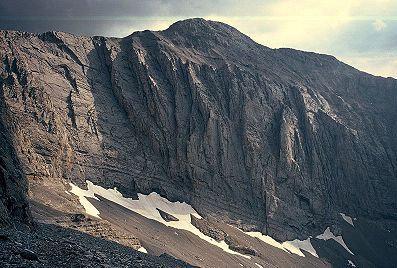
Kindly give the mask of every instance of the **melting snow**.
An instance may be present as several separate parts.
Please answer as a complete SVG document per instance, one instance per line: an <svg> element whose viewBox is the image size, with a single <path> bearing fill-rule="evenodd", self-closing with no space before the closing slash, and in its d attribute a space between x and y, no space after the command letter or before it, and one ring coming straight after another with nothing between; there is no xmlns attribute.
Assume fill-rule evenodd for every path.
<svg viewBox="0 0 397 268"><path fill-rule="evenodd" d="M305 257L305 256L301 250L301 249L306 251L313 255L313 256L318 257L318 256L310 241L310 238L309 238L305 240L300 240L296 239L292 241L286 241L281 243L277 241L271 237L267 235L263 235L262 233L258 232L244 232L247 234L252 237L255 237L270 245L274 247L276 247L287 252L295 254L300 256Z"/></svg>
<svg viewBox="0 0 397 268"><path fill-rule="evenodd" d="M354 227L354 225L353 221L351 217L346 215L347 214L341 213L339 213L345 221Z"/></svg>
<svg viewBox="0 0 397 268"><path fill-rule="evenodd" d="M141 246L138 250L139 252L146 253L147 255L147 250L143 247Z"/></svg>
<svg viewBox="0 0 397 268"><path fill-rule="evenodd" d="M191 214L197 218L201 219L201 217L189 204L178 202L171 202L165 198L154 192L153 192L148 195L138 194L138 200L123 197L122 194L115 189L106 189L100 186L95 185L91 182L87 180L87 186L88 190L83 190L71 183L72 189L70 192L78 196L81 203L85 209L87 214L97 217L99 217L99 211L88 201L86 197L90 197L99 200L94 194L104 197L108 200L120 205L145 217L159 222L167 226L188 231L196 235L200 238L220 248L228 253L241 256L249 259L252 257L230 250L228 245L223 241L218 242L212 238L205 235L197 228L191 224ZM176 217L180 221L174 221L166 222L160 215L157 209L158 208Z"/></svg>
<svg viewBox="0 0 397 268"><path fill-rule="evenodd" d="M343 239L342 236L336 236L331 232L329 227L327 227L323 234L318 235L316 238L321 239L326 241L327 240L332 239L339 243L342 246L351 254L354 255L354 253L348 248Z"/></svg>

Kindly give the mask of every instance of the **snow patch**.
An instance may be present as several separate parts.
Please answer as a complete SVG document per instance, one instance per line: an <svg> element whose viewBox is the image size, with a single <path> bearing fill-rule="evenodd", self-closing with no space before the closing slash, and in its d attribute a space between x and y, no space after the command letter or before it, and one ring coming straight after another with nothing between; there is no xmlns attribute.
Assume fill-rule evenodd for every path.
<svg viewBox="0 0 397 268"><path fill-rule="evenodd" d="M260 232L243 232L246 234L252 237L257 238L262 241L274 247L276 247L283 250L287 252L283 246L281 246L283 245L271 237L267 235L264 235Z"/></svg>
<svg viewBox="0 0 397 268"><path fill-rule="evenodd" d="M352 267L356 267L356 265L352 262L354 261L348 260L348 265Z"/></svg>
<svg viewBox="0 0 397 268"><path fill-rule="evenodd" d="M145 248L141 246L138 250L140 252L148 254L146 253L148 253L146 249Z"/></svg>
<svg viewBox="0 0 397 268"><path fill-rule="evenodd" d="M205 235L197 228L191 224L191 214L195 217L201 219L202 217L189 205L184 202L172 202L162 197L158 193L153 192L148 195L138 193L138 200L123 197L121 193L116 188L112 189L106 189L100 186L94 185L91 181L86 181L88 190L83 190L71 183L72 188L71 192L78 196L79 196L80 202L84 207L87 214L99 217L99 212L85 197L90 197L99 200L95 195L98 195L106 199L137 213L149 219L151 219L173 228L189 231L204 240L228 253L241 256L250 259L251 257L231 250L224 240L219 242L212 238ZM179 221L174 221L166 222L161 216L157 208L170 214L179 219Z"/></svg>
<svg viewBox="0 0 397 268"><path fill-rule="evenodd" d="M151 84L155 87L157 87L157 83L156 82L153 78L153 77L149 75L149 80L150 78Z"/></svg>
<svg viewBox="0 0 397 268"><path fill-rule="evenodd" d="M339 213L344 220L352 226L354 227L353 219L349 216L347 216L347 215L343 213Z"/></svg>
<svg viewBox="0 0 397 268"><path fill-rule="evenodd" d="M254 264L260 268L265 268L263 266L257 263Z"/></svg>
<svg viewBox="0 0 397 268"><path fill-rule="evenodd" d="M332 239L334 240L346 249L350 254L354 255L354 253L348 248L343 239L342 236L336 236L331 232L329 227L327 227L323 234L318 235L316 238L327 241L327 240Z"/></svg>
<svg viewBox="0 0 397 268"><path fill-rule="evenodd" d="M316 251L312 245L310 240L312 239L310 238L305 239L307 240L300 240L296 239L292 241L287 241L282 243L283 247L295 254L305 257L305 256L301 250L304 250L316 257L318 258L317 252Z"/></svg>
<svg viewBox="0 0 397 268"><path fill-rule="evenodd" d="M301 249L306 251L313 255L313 256L318 257L318 256L315 250L310 241L311 238L307 238L306 240L300 240L296 239L292 241L286 241L281 243L277 241L271 237L267 235L263 235L262 233L258 232L243 232L252 237L253 237L257 238L266 243L272 246L280 249L285 251L289 253L295 254L300 256L305 257L305 256L301 250Z"/></svg>
<svg viewBox="0 0 397 268"><path fill-rule="evenodd" d="M98 210L90 203L86 197L95 198L93 199L99 200L99 199L95 197L94 193L89 187L88 190L84 190L75 185L71 183L70 182L70 186L73 188L69 192L79 197L79 201L80 203L84 208L87 214L100 219L99 214L100 214Z"/></svg>
<svg viewBox="0 0 397 268"><path fill-rule="evenodd" d="M311 243L311 236L305 240L300 240L296 239L291 241L279 242L267 235L263 235L262 233L258 232L243 232L252 237L257 238L266 243L272 246L280 249L290 253L298 255L302 257L306 257L302 251L303 250L318 258L319 257L316 251ZM336 236L331 232L329 226L323 233L315 237L322 240L326 240L333 239L342 246L351 254L354 255L354 253L348 248L343 239L342 236Z"/></svg>

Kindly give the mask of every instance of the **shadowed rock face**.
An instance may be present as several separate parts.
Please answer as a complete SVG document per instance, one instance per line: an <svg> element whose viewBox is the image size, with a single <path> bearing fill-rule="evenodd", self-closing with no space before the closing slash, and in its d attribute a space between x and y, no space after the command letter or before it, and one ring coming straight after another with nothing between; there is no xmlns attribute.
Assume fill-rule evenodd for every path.
<svg viewBox="0 0 397 268"><path fill-rule="evenodd" d="M379 219L397 219L397 168L397 84L395 79L376 77L359 71L329 56L287 49L273 50L258 44L228 25L199 18L174 23L169 29L159 32L137 32L122 39L98 37L81 37L59 32L50 32L39 35L8 31L0 31L1 85L0 98L2 110L8 114L3 123L29 182L66 179L81 185L87 179L107 187L116 187L125 194L132 196L139 192L148 193L154 190L170 199L190 202L202 215L211 215L240 224L245 228L255 228L281 239L302 238L327 223L332 223L337 212Z"/></svg>
<svg viewBox="0 0 397 268"><path fill-rule="evenodd" d="M12 140L7 129L4 125L4 122L8 122L8 127L15 130L16 128L17 122L13 122L8 116L7 111L4 110L4 106L0 102L0 228L7 226L14 220L20 221L29 224L31 223L31 216L28 202L26 198L27 188L27 180L21 169L20 163L13 147Z"/></svg>

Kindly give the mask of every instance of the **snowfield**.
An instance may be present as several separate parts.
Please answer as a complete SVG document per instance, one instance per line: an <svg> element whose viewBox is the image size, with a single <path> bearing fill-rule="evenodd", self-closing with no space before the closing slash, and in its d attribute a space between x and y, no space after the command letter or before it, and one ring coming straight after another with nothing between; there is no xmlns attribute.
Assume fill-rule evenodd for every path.
<svg viewBox="0 0 397 268"><path fill-rule="evenodd" d="M100 186L98 186L89 181L86 181L88 190L84 190L71 183L72 190L70 192L78 196L81 204L89 215L99 218L99 211L88 201L87 197L98 199L95 195L97 195L124 207L141 215L149 219L151 219L173 228L189 231L197 236L213 245L218 247L228 253L241 256L249 259L252 257L231 250L224 240L219 242L205 235L197 228L191 224L191 215L201 219L201 216L189 205L184 202L172 202L162 197L158 193L153 192L148 195L138 194L138 200L123 197L121 193L116 189L106 189ZM178 219L178 221L165 221L161 216L157 208L170 214Z"/></svg>
<svg viewBox="0 0 397 268"><path fill-rule="evenodd" d="M123 197L121 193L116 188L112 189L107 189L96 185L89 181L86 181L88 190L84 190L75 185L70 183L71 188L70 192L78 196L81 204L84 208L87 214L99 218L100 212L88 201L87 197L99 200L97 196L102 197L150 219L154 220L167 226L182 230L188 231L211 244L220 248L224 251L228 253L241 256L248 259L252 257L231 250L224 240L219 242L205 235L191 223L191 214L199 219L203 218L189 205L184 202L172 202L162 197L158 193L153 192L148 195L138 193L138 200ZM311 236L305 240L300 240L296 239L291 241L279 242L267 235L257 232L243 232L248 235L257 238L266 243L272 246L280 249L291 254L295 254L305 258L302 249L316 257L319 257L311 242ZM347 246L341 236L335 236L328 227L324 232L315 238L325 240L333 239L342 246L352 255L355 255ZM165 221L161 216L157 208L177 218L179 221ZM354 226L352 218L340 212L343 219L353 226ZM147 253L146 249L142 247L138 250Z"/></svg>

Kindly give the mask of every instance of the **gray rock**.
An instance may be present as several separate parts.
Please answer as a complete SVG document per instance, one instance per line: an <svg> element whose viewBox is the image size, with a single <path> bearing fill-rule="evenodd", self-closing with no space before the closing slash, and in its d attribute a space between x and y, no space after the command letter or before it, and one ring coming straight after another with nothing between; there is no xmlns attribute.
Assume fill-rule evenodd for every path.
<svg viewBox="0 0 397 268"><path fill-rule="evenodd" d="M30 261L37 261L39 260L37 254L34 252L28 249L24 249L20 251L19 254L22 258Z"/></svg>
<svg viewBox="0 0 397 268"><path fill-rule="evenodd" d="M65 179L83 186L85 179L106 187L116 187L128 196L155 191L169 199L190 202L199 213L254 227L279 239L304 238L310 233L320 231L324 225L335 222L338 212L376 219L397 219L397 169L397 84L395 79L376 77L359 71L330 56L287 49L271 49L258 44L228 25L200 19L193 19L175 23L168 30L157 32L148 31L138 32L124 38L84 37L58 32L50 32L40 35L8 31L0 31L1 87L2 126L21 166L20 173L32 183Z"/></svg>
<svg viewBox="0 0 397 268"><path fill-rule="evenodd" d="M242 254L256 256L258 255L258 252L254 249L249 246L241 244L232 237L231 236L227 236L225 239L225 241L228 245L231 250L238 252Z"/></svg>
<svg viewBox="0 0 397 268"><path fill-rule="evenodd" d="M86 218L84 214L78 213L77 214L73 214L71 217L71 221L77 223L79 223L85 220Z"/></svg>
<svg viewBox="0 0 397 268"><path fill-rule="evenodd" d="M160 215L166 222L175 221L179 221L179 219L168 213L157 208L156 208L158 211Z"/></svg>
<svg viewBox="0 0 397 268"><path fill-rule="evenodd" d="M2 103L1 86L1 78L0 81L0 229L10 224L12 220L20 221L29 224L31 223L31 216L28 202L26 198L27 188L27 182L26 177L21 168L21 164L13 146L11 135L7 128L14 128L16 123L17 122L8 121L10 118L8 113ZM3 123L7 121L8 126L6 127Z"/></svg>
<svg viewBox="0 0 397 268"><path fill-rule="evenodd" d="M169 256L155 256L139 252L115 242L88 235L78 231L50 224L44 224L38 223L34 232L29 231L13 227L9 229L7 234L10 236L10 240L0 242L0 267L13 267L17 268L26 267L123 267L154 267L158 268L167 267L193 267L186 263Z"/></svg>
<svg viewBox="0 0 397 268"><path fill-rule="evenodd" d="M225 240L225 239L227 235L224 231L216 227L215 225L203 218L199 219L194 216L195 215L190 215L191 217L191 221L192 225L199 229L202 233L216 240L216 241L220 241Z"/></svg>

